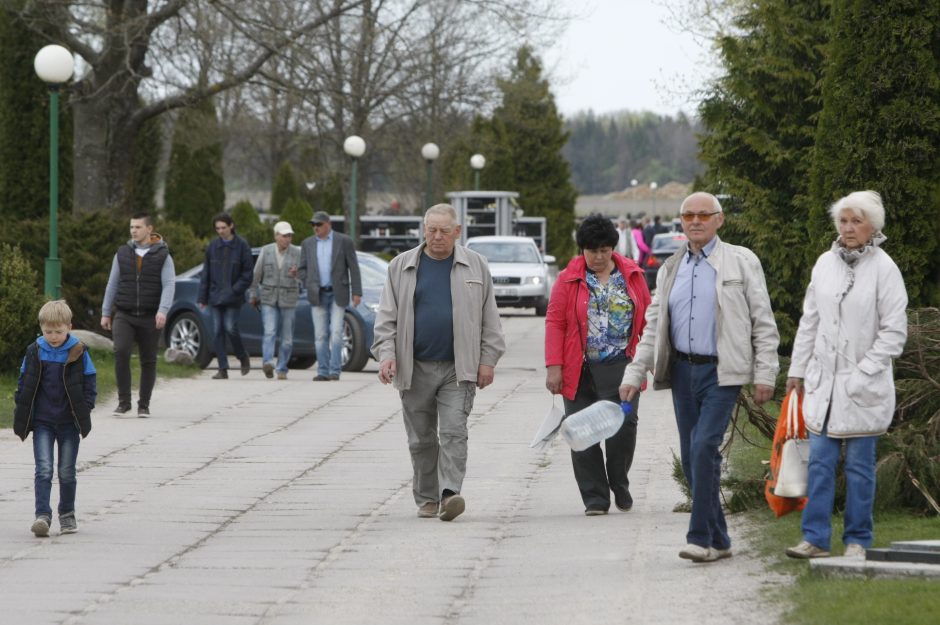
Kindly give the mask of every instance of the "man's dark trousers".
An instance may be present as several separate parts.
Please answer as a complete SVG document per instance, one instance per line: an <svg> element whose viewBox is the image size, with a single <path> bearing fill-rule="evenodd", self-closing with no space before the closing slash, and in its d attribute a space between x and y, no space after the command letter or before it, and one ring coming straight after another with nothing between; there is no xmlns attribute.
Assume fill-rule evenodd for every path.
<svg viewBox="0 0 940 625"><path fill-rule="evenodd" d="M141 371L138 407L148 408L156 378L157 351L160 331L156 328L155 315L135 316L117 310L112 322L112 334L119 405L131 405L131 375L130 360L135 341L138 346Z"/></svg>

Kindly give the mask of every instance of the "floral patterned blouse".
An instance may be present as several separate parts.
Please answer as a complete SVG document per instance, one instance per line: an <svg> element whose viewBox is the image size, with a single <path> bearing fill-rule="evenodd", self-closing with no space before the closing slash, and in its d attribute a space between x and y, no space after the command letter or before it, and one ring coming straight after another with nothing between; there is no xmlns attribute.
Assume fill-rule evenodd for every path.
<svg viewBox="0 0 940 625"><path fill-rule="evenodd" d="M634 314L634 304L628 294L623 274L615 267L610 275L606 285L601 284L596 274L590 270L586 270L586 280L590 295L588 303L586 357L588 362L595 363L619 360L623 358L630 338Z"/></svg>

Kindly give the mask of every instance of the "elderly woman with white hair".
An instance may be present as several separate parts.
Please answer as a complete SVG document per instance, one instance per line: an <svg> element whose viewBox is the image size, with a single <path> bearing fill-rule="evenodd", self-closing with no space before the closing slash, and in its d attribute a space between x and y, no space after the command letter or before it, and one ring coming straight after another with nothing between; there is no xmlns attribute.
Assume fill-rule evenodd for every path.
<svg viewBox="0 0 940 625"><path fill-rule="evenodd" d="M837 464L844 448L844 467L847 488L842 539L845 556L862 557L872 541L877 439L891 423L896 401L891 360L901 354L907 337L906 309L908 300L901 272L889 255L880 248L883 242L884 208L879 193L859 190L840 199L829 210L839 236L830 249L819 257L813 268L793 349L786 389L803 393L803 413L810 440L807 500L801 522L803 541L785 551L793 558L829 557Z"/></svg>

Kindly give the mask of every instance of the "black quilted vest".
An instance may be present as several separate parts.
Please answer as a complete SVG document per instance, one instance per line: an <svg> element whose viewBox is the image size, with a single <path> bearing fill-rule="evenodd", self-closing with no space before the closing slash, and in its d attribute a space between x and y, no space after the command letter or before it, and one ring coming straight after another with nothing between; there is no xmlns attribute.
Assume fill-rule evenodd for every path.
<svg viewBox="0 0 940 625"><path fill-rule="evenodd" d="M124 245L119 248L116 255L120 272L117 293L115 301L115 308L124 313L136 316L152 316L158 311L162 288L161 272L168 253L167 245L160 242L153 245L151 250L143 256L139 273L137 266L138 257L131 245Z"/></svg>
<svg viewBox="0 0 940 625"><path fill-rule="evenodd" d="M85 401L84 390L84 363L83 356L86 349L85 345L80 342L70 349L68 361L63 370L64 386L76 424L83 438L91 431L91 420L90 411ZM24 440L33 427L33 404L41 377L41 365L38 345L34 342L27 349L24 360L25 364L22 382L22 389L16 401L14 415L14 433Z"/></svg>

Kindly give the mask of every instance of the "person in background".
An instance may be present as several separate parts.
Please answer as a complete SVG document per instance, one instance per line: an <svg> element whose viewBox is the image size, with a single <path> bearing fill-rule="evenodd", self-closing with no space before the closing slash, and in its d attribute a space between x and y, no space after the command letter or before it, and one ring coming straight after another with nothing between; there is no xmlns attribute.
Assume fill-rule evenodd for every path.
<svg viewBox="0 0 940 625"><path fill-rule="evenodd" d="M228 379L228 365L226 335L230 339L235 355L240 360L242 376L250 373L250 359L241 340L238 324L241 307L245 302L245 294L251 285L253 264L251 248L246 240L236 234L234 222L229 214L221 213L212 218L217 236L206 249L203 269L201 273L198 303L200 309L210 305L214 329L214 349L218 363L218 370L212 379Z"/></svg>
<svg viewBox="0 0 940 625"><path fill-rule="evenodd" d="M546 317L545 340L546 387L553 394L563 394L566 417L600 400L619 402L619 387L626 366L630 361L645 325L645 312L651 300L643 271L633 260L613 251L619 237L610 220L597 214L585 219L577 230L576 239L580 252L559 275L552 290ZM636 445L639 395L632 398L631 409L619 431L605 441L606 459L599 443L585 450L571 452L572 466L587 516L608 514L611 491L618 510L629 511L633 505L628 476Z"/></svg>
<svg viewBox="0 0 940 625"><path fill-rule="evenodd" d="M343 331L345 310L351 299L354 307L360 306L362 292L361 277L354 242L349 236L332 230L330 215L318 210L310 221L315 235L304 240L301 249L301 257L298 275L306 287L313 320L318 372L313 381L339 381L342 368Z"/></svg>
<svg viewBox="0 0 940 625"><path fill-rule="evenodd" d="M802 408L810 442L807 501L802 514L803 541L785 551L792 558L822 558L830 554L836 469L843 452L846 492L842 540L846 557L862 557L872 542L877 440L891 423L895 407L895 391L891 360L902 353L907 337L907 296L902 274L890 256L882 250L885 213L880 195L873 191L857 191L832 204L830 211L838 236L830 248L816 260L807 289L788 373L787 389L802 392Z"/></svg>
<svg viewBox="0 0 940 625"><path fill-rule="evenodd" d="M155 233L150 214L137 212L130 219L130 240L119 248L114 256L102 306L101 328L112 331L118 404L113 413L119 416L127 414L132 408L131 385L131 355L136 342L139 351L140 378L137 416L145 418L150 416L150 403L155 382L160 330L164 328L175 293L175 266L166 244L160 235Z"/></svg>
<svg viewBox="0 0 940 625"><path fill-rule="evenodd" d="M622 217L618 219L617 228L618 240L615 249L617 253L626 258L636 260L638 251L626 218Z"/></svg>
<svg viewBox="0 0 940 625"><path fill-rule="evenodd" d="M262 368L266 378L272 378L276 371L278 380L287 380L288 364L292 353L293 335L296 308L301 284L297 278L300 259L300 247L292 244L294 232L287 221L279 221L273 226L275 242L262 247L254 267L253 280L250 290L252 294L251 304L256 307L260 301L263 325ZM275 346L280 337L277 347L278 358L276 365L274 360Z"/></svg>
<svg viewBox="0 0 940 625"><path fill-rule="evenodd" d="M635 260L640 267L644 267L650 253L650 248L645 242L642 228L640 222L634 220L631 224L631 230L635 246Z"/></svg>
<svg viewBox="0 0 940 625"><path fill-rule="evenodd" d="M46 302L40 309L38 319L42 335L28 347L22 362L14 398L14 433L24 441L32 431L35 466L35 517L30 530L38 537L48 537L52 513L50 502L55 447L58 446L58 464L59 492L58 515L61 535L78 532L75 510L77 477L76 464L80 440L88 435L91 429L91 415L96 399L96 371L86 346L70 334L72 313L64 299Z"/></svg>
<svg viewBox="0 0 940 625"><path fill-rule="evenodd" d="M680 550L679 557L696 562L709 562L732 556L731 542L722 510L720 492L721 456L719 449L743 384L754 383L753 400L760 405L771 399L779 366L777 352L779 337L760 261L749 249L720 241L716 231L725 223L721 204L713 194L698 192L687 197L679 208L687 243L663 263L658 272L655 293L646 314L646 326L632 362L627 366L620 389L620 399L632 401L645 381L647 372L652 369L655 388L671 388L679 438L682 468L693 498L686 547Z"/></svg>
<svg viewBox="0 0 940 625"><path fill-rule="evenodd" d="M379 380L398 389L413 468L413 491L418 517L451 521L465 511L465 500L461 493L467 462L468 431L467 422L476 391L493 383L496 364L506 349L488 264L484 256L457 244L461 230L454 207L441 203L426 210L424 225L425 243L392 259L374 325L373 355L380 364Z"/></svg>

